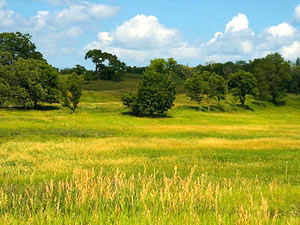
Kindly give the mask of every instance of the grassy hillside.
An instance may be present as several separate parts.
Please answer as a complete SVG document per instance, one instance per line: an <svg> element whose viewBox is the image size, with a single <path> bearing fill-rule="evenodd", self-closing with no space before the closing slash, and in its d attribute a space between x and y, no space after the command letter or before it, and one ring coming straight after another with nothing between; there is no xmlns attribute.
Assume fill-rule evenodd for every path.
<svg viewBox="0 0 300 225"><path fill-rule="evenodd" d="M249 98L246 103L250 110L242 109L236 106L234 111L227 113L215 108L213 112L199 112L196 106L183 94L183 83L179 82L178 93L174 108L168 113L168 117L156 119L130 116L120 102L121 93L135 90L141 75L127 75L119 82L104 81L86 82L84 86L85 90L77 114L72 114L66 109L57 106L45 107L40 110L0 110L0 223L9 224L178 224L299 224L300 204L300 96L290 95L286 106L276 107L268 102L261 110L253 99Z"/></svg>

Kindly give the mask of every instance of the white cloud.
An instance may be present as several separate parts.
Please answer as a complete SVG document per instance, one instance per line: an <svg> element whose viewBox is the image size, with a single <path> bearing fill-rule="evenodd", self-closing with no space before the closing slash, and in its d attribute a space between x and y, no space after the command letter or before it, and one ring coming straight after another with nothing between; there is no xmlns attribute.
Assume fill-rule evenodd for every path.
<svg viewBox="0 0 300 225"><path fill-rule="evenodd" d="M111 34L107 32L101 32L98 34L98 38L101 43L105 45L108 45L112 43L113 42L113 38Z"/></svg>
<svg viewBox="0 0 300 225"><path fill-rule="evenodd" d="M290 37L294 35L296 31L296 29L291 25L285 22L276 26L272 26L268 28L267 28L266 32L270 34L274 37L279 38L286 37Z"/></svg>
<svg viewBox="0 0 300 225"><path fill-rule="evenodd" d="M226 32L230 31L235 32L240 31L244 29L248 29L248 24L249 24L247 16L243 14L239 14L235 17L233 17L233 19L228 23L227 23L225 31Z"/></svg>
<svg viewBox="0 0 300 225"><path fill-rule="evenodd" d="M252 52L253 48L253 46L251 42L249 41L242 41L241 44L241 50L244 54L248 54Z"/></svg>
<svg viewBox="0 0 300 225"><path fill-rule="evenodd" d="M285 59L294 60L298 57L300 56L300 42L298 41L296 41L291 44L291 45L283 47L280 52L281 52L283 56Z"/></svg>
<svg viewBox="0 0 300 225"><path fill-rule="evenodd" d="M12 26L14 23L14 19L13 17L15 13L13 12L15 11L10 10L6 10L5 8L7 4L5 0L0 0L0 27L5 27Z"/></svg>
<svg viewBox="0 0 300 225"><path fill-rule="evenodd" d="M158 18L154 16L138 15L123 23L112 32L100 32L98 35L98 40L90 43L85 46L85 50L96 49L101 49L118 55L121 59L126 61L131 60L140 63L144 63L150 60L150 59L159 57L166 58L176 55L176 59L199 57L199 49L183 41L181 33L176 29L172 28L168 28L159 22Z"/></svg>
<svg viewBox="0 0 300 225"><path fill-rule="evenodd" d="M62 25L70 23L73 23L84 22L96 19L100 19L114 16L118 11L119 7L105 5L101 4L85 3L84 4L80 4L72 5L69 7L55 13L55 20L57 24L61 24Z"/></svg>
<svg viewBox="0 0 300 225"><path fill-rule="evenodd" d="M291 58L295 57L299 53L298 46L299 42L294 43L300 36L298 30L288 23L282 23L278 25L267 28L264 32L257 34L250 28L247 16L243 14L239 14L225 25L223 32L216 32L209 41L195 44L186 42L178 29L169 28L160 23L157 17L152 16L138 15L125 22L111 32L98 32L98 40L89 43L85 46L84 50L95 49L99 49L116 54L124 61L140 65L145 65L150 59L160 57L164 58L173 57L178 60L189 62L198 60L198 63L208 61L224 62L228 61L245 60L263 57L273 52L278 52L282 53L284 57Z"/></svg>
<svg viewBox="0 0 300 225"><path fill-rule="evenodd" d="M31 18L32 23L39 29L45 26L49 17L49 12L47 11L39 11L36 15Z"/></svg>
<svg viewBox="0 0 300 225"><path fill-rule="evenodd" d="M181 35L177 29L171 29L167 28L159 22L157 18L153 16L138 15L133 18L125 22L115 30L112 34L116 42L125 47L130 48L144 49L145 48L159 48L164 47L170 45L177 45L180 41L180 37Z"/></svg>

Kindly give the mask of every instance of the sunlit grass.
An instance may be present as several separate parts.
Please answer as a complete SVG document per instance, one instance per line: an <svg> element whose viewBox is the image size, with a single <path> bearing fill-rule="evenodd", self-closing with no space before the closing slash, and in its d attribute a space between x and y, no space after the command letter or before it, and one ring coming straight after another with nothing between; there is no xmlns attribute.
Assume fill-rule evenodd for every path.
<svg viewBox="0 0 300 225"><path fill-rule="evenodd" d="M188 100L181 87L174 107L165 118L132 117L121 104L120 97L124 92L134 91L139 79L138 75L130 75L122 82L93 82L87 85L77 112L73 114L68 110L58 106L42 110L0 109L0 223L5 224L273 224L299 224L300 162L299 158L300 144L300 96L290 95L286 106L276 107L265 101L265 107L260 108L252 97L247 99L248 110L234 105L229 112L215 108L211 113L205 112L199 113L196 105ZM189 175L194 167L193 175Z"/></svg>

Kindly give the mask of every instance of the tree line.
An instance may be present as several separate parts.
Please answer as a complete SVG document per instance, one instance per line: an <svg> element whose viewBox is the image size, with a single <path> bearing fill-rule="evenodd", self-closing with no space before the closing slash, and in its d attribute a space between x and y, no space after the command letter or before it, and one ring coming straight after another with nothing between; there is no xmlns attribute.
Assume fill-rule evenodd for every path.
<svg viewBox="0 0 300 225"><path fill-rule="evenodd" d="M291 92L299 94L300 86L300 59L298 58L295 64L285 61L279 53L270 54L263 58L248 61L239 61L235 63L229 62L223 64L210 62L205 65L199 65L193 68L178 64L172 57L168 60L160 59L151 60L150 65L144 73L143 78L138 87L137 93L132 93L124 95L122 99L124 105L130 109L133 114L138 115L160 116L165 115L172 106L175 99L175 86L174 79L180 79L185 80L184 86L187 92L187 96L193 101L197 102L201 112L201 103L205 100L209 112L211 104L216 104L220 106L221 101L225 101L227 112L230 104L228 96L233 96L239 100L243 108L248 95L252 95L259 103L262 107L262 101L269 101L276 105L282 105L286 103L287 92Z"/></svg>
<svg viewBox="0 0 300 225"><path fill-rule="evenodd" d="M259 59L244 61L221 63L210 62L205 65L200 65L193 67L179 64L172 58L166 59L155 59L150 61L150 65L146 67L131 67L120 61L116 55L96 49L88 51L85 56L85 60L91 60L95 65L95 70L87 70L84 66L78 65L72 68L57 69L47 63L42 54L36 50L36 45L32 43L30 34L14 33L0 33L0 107L29 107L36 108L39 103L60 103L75 111L79 102L82 90L82 79L89 80L119 80L127 72L143 74L136 93L128 93L122 97L123 104L130 109L133 114L138 115L163 116L173 105L176 93L175 80L183 80L187 95L190 99L198 103L200 111L203 101L208 107L208 112L211 105L225 103L227 111L229 104L230 96L234 96L244 106L248 95L252 95L262 106L262 101L269 101L277 105L285 104L287 92L299 94L300 88L300 59L298 58L295 63L285 61L281 55L277 53L271 54ZM68 78L61 82L58 74L69 74Z"/></svg>

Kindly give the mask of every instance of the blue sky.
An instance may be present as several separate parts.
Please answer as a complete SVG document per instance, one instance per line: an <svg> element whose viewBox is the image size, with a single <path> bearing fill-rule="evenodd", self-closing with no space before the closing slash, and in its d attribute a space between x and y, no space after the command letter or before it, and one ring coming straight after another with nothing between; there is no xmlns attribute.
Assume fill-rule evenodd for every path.
<svg viewBox="0 0 300 225"><path fill-rule="evenodd" d="M94 67L91 63L84 60L84 54L90 49L98 48L115 54L123 61L130 65L147 65L150 59L172 57L182 64L196 65L200 63L245 60L261 57L274 52L280 52L287 60L294 60L300 56L300 1L290 0L253 0L249 1L233 0L190 0L186 1L180 0L82 0L0 0L0 32L13 32L18 31L31 34L33 41L44 55L48 62L59 68L70 67L80 64L90 68Z"/></svg>

